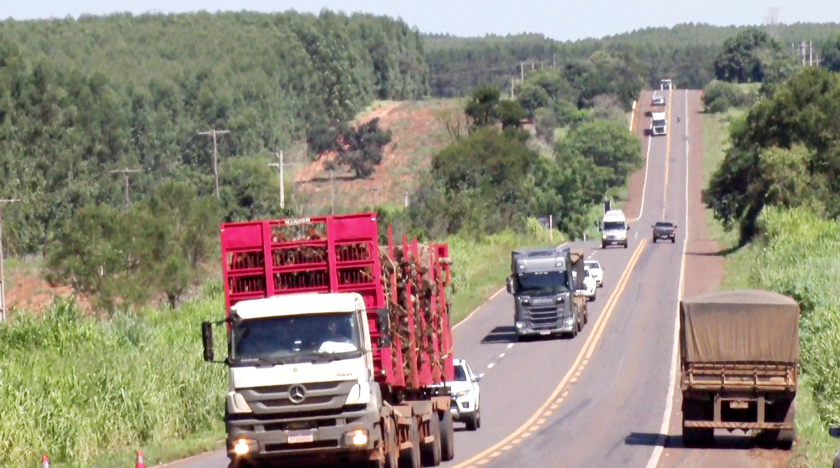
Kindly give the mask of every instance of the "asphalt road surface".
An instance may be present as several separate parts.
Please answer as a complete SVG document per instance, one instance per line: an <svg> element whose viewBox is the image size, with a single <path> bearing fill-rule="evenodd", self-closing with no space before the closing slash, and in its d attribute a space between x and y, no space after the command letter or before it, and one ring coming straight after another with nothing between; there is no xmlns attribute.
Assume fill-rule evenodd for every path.
<svg viewBox="0 0 840 468"><path fill-rule="evenodd" d="M656 92L666 97L669 126L668 136L646 137L641 142L647 161L641 209L628 234L629 247L600 248L600 242L572 243L574 247L584 248L588 257L598 259L605 271L604 287L599 289L596 301L589 303L589 323L577 337L516 342L513 330L513 299L505 291L498 294L454 330L456 357L466 358L475 372L483 374L481 385L482 428L473 433L456 424L456 459L441 465L447 468L561 466L574 467L653 467L676 438L668 436L668 421L679 411L672 388L675 359L675 331L685 249L688 193L687 174L692 140L701 140L700 126L689 122L699 118L699 91L672 90ZM222 450L168 465L180 468L225 468L228 462ZM652 223L665 219L678 225L676 242L651 242ZM637 127L649 127L650 93L643 93ZM701 164L692 166L692 170L700 170Z"/></svg>

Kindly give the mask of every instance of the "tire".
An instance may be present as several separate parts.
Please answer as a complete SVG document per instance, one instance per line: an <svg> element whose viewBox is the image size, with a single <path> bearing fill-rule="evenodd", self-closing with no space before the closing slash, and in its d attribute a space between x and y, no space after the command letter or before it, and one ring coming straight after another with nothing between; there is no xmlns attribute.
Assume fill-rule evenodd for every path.
<svg viewBox="0 0 840 468"><path fill-rule="evenodd" d="M480 401L477 401L476 411L477 415L476 419L477 421L476 426L477 424L477 428L481 428L481 412Z"/></svg>
<svg viewBox="0 0 840 468"><path fill-rule="evenodd" d="M397 440L396 424L392 417L388 417L383 420L385 425L383 429L383 441L386 445L385 459L384 466L387 468L399 468L399 450Z"/></svg>
<svg viewBox="0 0 840 468"><path fill-rule="evenodd" d="M760 436L760 441L770 447L777 447L784 450L790 450L795 440L795 430L763 430ZM770 422L784 422L789 424L793 424L795 417L795 401L782 403L782 406L775 408L768 412Z"/></svg>
<svg viewBox="0 0 840 468"><path fill-rule="evenodd" d="M442 461L449 461L455 458L455 448L454 425L451 413L447 410L439 414L440 422Z"/></svg>
<svg viewBox="0 0 840 468"><path fill-rule="evenodd" d="M479 428L480 422L479 408L480 407L476 406L476 410L472 412L469 416L465 421L467 430L471 431L475 431Z"/></svg>
<svg viewBox="0 0 840 468"><path fill-rule="evenodd" d="M711 420L713 415L711 404L706 402L693 400L684 400L682 405L683 421L683 426L682 439L684 447L701 447L709 444L714 441L714 430L709 428L689 428L685 427L685 421L690 420Z"/></svg>
<svg viewBox="0 0 840 468"><path fill-rule="evenodd" d="M588 322L588 307L585 306L584 309L584 318L583 322L585 326Z"/></svg>
<svg viewBox="0 0 840 468"><path fill-rule="evenodd" d="M229 457L229 461L228 468L259 468L259 465L255 462L235 457Z"/></svg>
<svg viewBox="0 0 840 468"><path fill-rule="evenodd" d="M400 468L421 468L420 439L418 424L416 418L412 417L410 420L408 432L409 432L409 440L411 443L411 447L400 451L399 462Z"/></svg>
<svg viewBox="0 0 840 468"><path fill-rule="evenodd" d="M626 250L628 248L628 244L626 241L623 245Z"/></svg>
<svg viewBox="0 0 840 468"><path fill-rule="evenodd" d="M652 243L656 243L657 241L657 239L654 235L652 238Z"/></svg>
<svg viewBox="0 0 840 468"><path fill-rule="evenodd" d="M596 293L592 296L588 298L587 297L588 302L594 302L596 299L597 293Z"/></svg>
<svg viewBox="0 0 840 468"><path fill-rule="evenodd" d="M602 242L602 249L606 249L606 243L604 242Z"/></svg>
<svg viewBox="0 0 840 468"><path fill-rule="evenodd" d="M579 316L574 317L576 320L571 332L570 331L569 337L570 339L574 339L578 334L579 324L580 320Z"/></svg>
<svg viewBox="0 0 840 468"><path fill-rule="evenodd" d="M584 322L584 317L581 313L581 315L578 320L577 325L577 331L580 332L582 331Z"/></svg>
<svg viewBox="0 0 840 468"><path fill-rule="evenodd" d="M434 440L430 444L421 444L421 457L423 466L432 467L440 465L442 458L442 456L440 422L436 414L432 414L429 421L429 434L433 436Z"/></svg>

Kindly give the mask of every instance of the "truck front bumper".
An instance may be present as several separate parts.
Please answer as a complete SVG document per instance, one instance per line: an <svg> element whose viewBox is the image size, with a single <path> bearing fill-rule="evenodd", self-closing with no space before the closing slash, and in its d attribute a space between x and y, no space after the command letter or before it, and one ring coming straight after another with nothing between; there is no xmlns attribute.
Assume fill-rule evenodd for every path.
<svg viewBox="0 0 840 468"><path fill-rule="evenodd" d="M370 459L372 452L382 444L378 410L365 408L361 411L342 412L327 420L321 419L313 419L309 429L293 430L288 427L304 421L284 421L279 418L273 420L265 414L253 419L241 416L234 421L227 421L227 448L229 457L240 457L251 460L258 459L269 459L287 461L295 461L298 465L304 460L308 462L356 462ZM246 454L236 454L236 446L241 440L249 447ZM360 429L365 434L364 443L355 436Z"/></svg>
<svg viewBox="0 0 840 468"><path fill-rule="evenodd" d="M521 322L516 322L515 326L515 330L517 337L526 336L537 336L541 335L545 336L549 335L565 333L571 333L575 330L576 324L573 317L570 324L564 320L553 327L547 327L541 326L537 328L527 321Z"/></svg>

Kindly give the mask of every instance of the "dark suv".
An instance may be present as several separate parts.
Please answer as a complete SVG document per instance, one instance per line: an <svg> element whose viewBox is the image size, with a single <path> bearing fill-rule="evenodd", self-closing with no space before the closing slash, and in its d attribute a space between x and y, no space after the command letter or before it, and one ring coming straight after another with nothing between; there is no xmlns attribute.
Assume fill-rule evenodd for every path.
<svg viewBox="0 0 840 468"><path fill-rule="evenodd" d="M652 226L653 230L653 242L656 243L658 239L663 239L667 240L670 239L672 243L675 243L675 238L676 230L677 226L669 222L663 222L658 222Z"/></svg>

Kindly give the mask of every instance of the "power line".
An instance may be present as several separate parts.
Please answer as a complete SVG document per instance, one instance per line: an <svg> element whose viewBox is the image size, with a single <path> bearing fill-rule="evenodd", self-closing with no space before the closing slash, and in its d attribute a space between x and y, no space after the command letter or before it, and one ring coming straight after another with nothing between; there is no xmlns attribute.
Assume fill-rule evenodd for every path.
<svg viewBox="0 0 840 468"><path fill-rule="evenodd" d="M213 130L202 132L198 132L199 135L205 135L212 136L213 144L213 168L215 180L215 195L218 200L219 197L219 182L218 177L217 154L217 135L221 134L225 134L229 133L229 130L217 130L213 129Z"/></svg>

